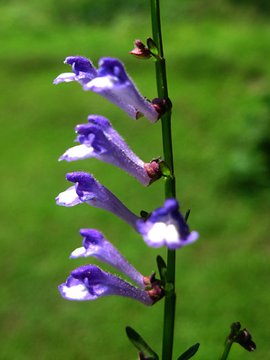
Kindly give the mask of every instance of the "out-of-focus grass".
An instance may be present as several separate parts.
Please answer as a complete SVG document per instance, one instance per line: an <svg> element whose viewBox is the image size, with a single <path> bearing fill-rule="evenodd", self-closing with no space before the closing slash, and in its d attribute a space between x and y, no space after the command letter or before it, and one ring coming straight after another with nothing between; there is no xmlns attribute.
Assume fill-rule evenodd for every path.
<svg viewBox="0 0 270 360"><path fill-rule="evenodd" d="M143 334L156 351L160 351L163 303L148 309L127 299L117 298L106 298L90 303L68 302L59 297L57 287L72 269L86 261L68 260L68 255L81 242L77 231L82 227L99 228L117 246L138 269L147 274L156 269L155 256L159 254L165 255L165 251L149 249L130 228L112 215L83 205L69 209L56 207L53 197L68 186L63 176L67 171L88 170L114 192L134 211L151 210L163 202L163 181L145 189L119 170L95 160L73 163L57 163L58 156L72 145L74 137L73 126L84 121L89 113L99 113L108 117L134 150L146 161L161 154L160 124L153 125L142 119L135 123L118 109L95 94L83 92L77 84L52 86L52 79L61 72L68 71L61 61L68 55L79 54L91 57L95 62L102 56L119 56L144 94L150 98L155 97L154 68L151 62L140 62L127 56L134 38L144 38L150 34L150 27L143 18L140 26L124 17L118 23L107 28L90 27L25 29L21 27L3 30L1 49L4 56L0 57L2 138L1 223L1 269L2 277L0 311L1 315L1 338L0 357L5 360L44 359L129 359L137 357L125 337L124 327L129 324ZM200 232L201 237L198 243L177 253L177 276L178 292L176 326L175 356L197 341L201 342L200 359L217 358L221 351L230 323L238 320L250 329L258 346L258 350L253 356L236 346L232 349L231 359L244 359L251 355L253 359L267 358L269 333L267 322L269 315L269 233L268 216L269 190L266 179L269 174L269 165L265 149L260 147L262 140L266 143L269 129L269 47L270 25L265 23L229 20L218 23L211 21L171 24L164 21L164 38L171 98L173 102L173 131L178 195L184 210L191 206L190 226Z"/></svg>

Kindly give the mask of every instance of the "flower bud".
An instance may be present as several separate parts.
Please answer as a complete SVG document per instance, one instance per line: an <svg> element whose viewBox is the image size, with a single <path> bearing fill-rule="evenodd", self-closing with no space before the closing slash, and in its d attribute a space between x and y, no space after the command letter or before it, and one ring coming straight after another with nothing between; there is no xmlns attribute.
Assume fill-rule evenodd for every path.
<svg viewBox="0 0 270 360"><path fill-rule="evenodd" d="M152 57L150 50L140 41L142 40L135 40L134 45L134 49L131 51L129 53L139 59L148 59Z"/></svg>

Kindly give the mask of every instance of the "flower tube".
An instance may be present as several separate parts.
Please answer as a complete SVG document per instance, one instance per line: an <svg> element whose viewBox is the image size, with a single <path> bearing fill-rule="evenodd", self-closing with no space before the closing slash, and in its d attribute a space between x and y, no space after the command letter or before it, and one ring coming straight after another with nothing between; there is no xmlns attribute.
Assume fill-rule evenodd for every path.
<svg viewBox="0 0 270 360"><path fill-rule="evenodd" d="M116 130L115 131L108 119L102 116L96 115L89 115L87 124L81 124L76 126L75 130L78 135L77 135L76 141L81 144L68 149L58 160L74 161L93 157L105 162L112 164L122 169L133 176L145 186L149 184L160 177L160 170L157 161L154 160L150 163L145 163L135 154L132 151ZM149 171L149 165L152 170L155 165L155 173Z"/></svg>
<svg viewBox="0 0 270 360"><path fill-rule="evenodd" d="M131 117L134 119L144 116L152 122L156 122L159 118L160 115L153 104L142 96L131 79L126 72L123 64L118 59L106 57L100 59L97 71L93 66L91 61L86 58L79 56L68 56L64 62L72 66L73 73L61 73L54 81L54 85L63 82L77 81L82 85L84 90L90 90L99 94L115 104L127 113Z"/></svg>
<svg viewBox="0 0 270 360"><path fill-rule="evenodd" d="M141 289L145 289L144 276L137 271L119 252L109 241L105 239L103 235L100 231L93 229L81 229L80 233L83 238L82 247L78 248L71 253L71 258L86 257L92 256L98 259L103 262L107 263L116 269L127 275L130 279L136 283Z"/></svg>
<svg viewBox="0 0 270 360"><path fill-rule="evenodd" d="M94 207L101 208L113 213L125 221L129 224L136 229L136 222L139 218L134 214L114 195L105 187L98 182L93 176L85 172L73 172L66 175L67 180L75 183L75 186L70 187L65 191L59 194L56 199L56 203L59 205L69 207L85 202L90 205Z"/></svg>
<svg viewBox="0 0 270 360"><path fill-rule="evenodd" d="M141 302L145 305L152 305L153 301L146 291L141 290L137 288L115 275L113 275L102 270L98 267L94 265L85 265L73 270L65 282L59 286L59 290L63 298L70 300L86 301L87 300L94 300L102 296L117 295L131 298Z"/></svg>

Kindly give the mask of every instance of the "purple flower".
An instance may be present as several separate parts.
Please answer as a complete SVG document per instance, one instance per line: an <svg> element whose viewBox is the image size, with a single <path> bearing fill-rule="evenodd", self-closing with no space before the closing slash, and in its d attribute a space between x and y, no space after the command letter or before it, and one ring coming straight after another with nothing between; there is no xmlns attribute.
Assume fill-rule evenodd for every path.
<svg viewBox="0 0 270 360"><path fill-rule="evenodd" d="M143 237L145 242L152 247L160 247L164 245L173 250L189 244L198 239L198 233L194 231L190 232L189 228L187 224L179 210L179 206L177 200L173 199L167 199L164 204L164 206L153 211L147 219L139 219L137 222L137 230Z"/></svg>
<svg viewBox="0 0 270 360"><path fill-rule="evenodd" d="M98 267L94 265L84 265L72 271L66 282L59 286L59 290L61 294L65 299L82 301L89 300L94 300L102 296L117 295L131 298L137 300L146 305L152 305L153 301L146 291L137 288L117 276L113 275L102 270Z"/></svg>
<svg viewBox="0 0 270 360"><path fill-rule="evenodd" d="M64 73L60 74L54 81L53 84L58 84L62 82L67 82L76 81L82 84L83 85L87 83L97 76L97 72L91 61L86 58L79 56L70 56L65 59L64 63L72 66L73 73Z"/></svg>
<svg viewBox="0 0 270 360"><path fill-rule="evenodd" d="M125 206L121 201L110 192L107 188L103 186L91 175L87 173L83 172L73 172L66 175L67 180L75 183L75 186L70 187L65 191L59 194L56 199L57 204L63 206L69 207L85 202L90 205L99 208L101 208L113 213L128 223L133 227L136 228L136 222L139 218L128 209Z"/></svg>
<svg viewBox="0 0 270 360"><path fill-rule="evenodd" d="M144 185L149 185L152 179L152 175L150 176L147 171L147 165L139 158L134 154L116 130L114 130L110 122L104 117L97 115L90 115L88 118L88 124L77 125L75 129L78 135L76 141L80 143L80 145L75 146L67 150L59 159L60 160L72 161L94 157L105 162L110 163L124 170L139 180Z"/></svg>
<svg viewBox="0 0 270 360"><path fill-rule="evenodd" d="M132 81L126 72L123 64L118 59L112 58L101 58L99 62L99 68L96 70L89 59L78 56L71 56L66 58L65 62L71 65L74 73L66 73L60 74L54 81L54 85L63 82L77 81L82 85L84 90L89 90L98 93L124 110L128 115L134 119L144 116L152 122L156 122L159 118L159 114L153 105L141 95Z"/></svg>
<svg viewBox="0 0 270 360"><path fill-rule="evenodd" d="M110 242L105 239L102 233L97 230L93 229L81 229L80 233L83 238L83 247L78 248L71 253L71 258L86 257L92 256L98 259L103 262L107 263L118 270L125 274L139 286L139 288L144 289L145 287L144 279L143 275L138 272L119 252Z"/></svg>

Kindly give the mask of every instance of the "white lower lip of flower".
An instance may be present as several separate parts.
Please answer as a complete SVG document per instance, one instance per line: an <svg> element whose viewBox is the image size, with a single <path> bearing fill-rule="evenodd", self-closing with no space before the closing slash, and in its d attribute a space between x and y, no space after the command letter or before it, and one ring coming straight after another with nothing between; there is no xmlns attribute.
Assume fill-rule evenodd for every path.
<svg viewBox="0 0 270 360"><path fill-rule="evenodd" d="M74 185L63 192L60 193L56 198L56 203L61 206L67 206L67 207L76 205L80 203L82 203L81 202L76 192L75 187Z"/></svg>
<svg viewBox="0 0 270 360"><path fill-rule="evenodd" d="M83 159L87 157L90 157L93 153L93 147L82 144L82 145L75 146L71 148L70 148L58 159L60 160L73 161Z"/></svg>
<svg viewBox="0 0 270 360"><path fill-rule="evenodd" d="M158 244L163 243L164 239L164 235L166 234L166 228L167 228L166 224L162 223L155 223L151 228L148 233L147 236L150 242L154 244L154 243Z"/></svg>
<svg viewBox="0 0 270 360"><path fill-rule="evenodd" d="M179 242L179 234L176 228L173 224L169 224L168 226L167 224L167 236L166 238L169 243L174 243Z"/></svg>
<svg viewBox="0 0 270 360"><path fill-rule="evenodd" d="M89 298L89 293L86 287L82 284L79 284L75 286L68 287L64 285L62 286L61 291L65 298L72 300L83 300L87 299L88 296Z"/></svg>
<svg viewBox="0 0 270 360"><path fill-rule="evenodd" d="M63 73L61 74L55 79L53 83L56 84L58 84L62 82L68 82L75 81L76 79L76 75L73 73Z"/></svg>
<svg viewBox="0 0 270 360"><path fill-rule="evenodd" d="M179 242L179 234L176 228L172 223L168 225L162 222L156 222L152 227L148 233L147 236L149 240L152 244L160 245L161 247L164 243L170 243L170 244Z"/></svg>
<svg viewBox="0 0 270 360"><path fill-rule="evenodd" d="M89 256L89 254L87 254L86 249L83 247L81 247L76 249L71 253L70 258L75 258L80 257Z"/></svg>

